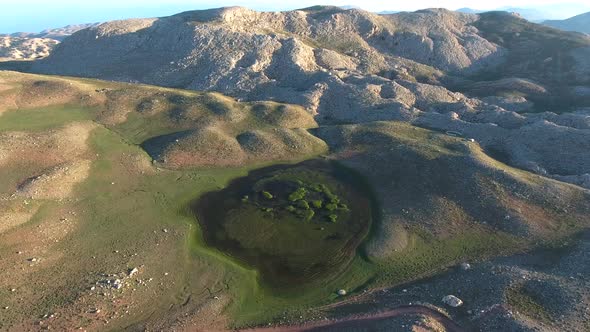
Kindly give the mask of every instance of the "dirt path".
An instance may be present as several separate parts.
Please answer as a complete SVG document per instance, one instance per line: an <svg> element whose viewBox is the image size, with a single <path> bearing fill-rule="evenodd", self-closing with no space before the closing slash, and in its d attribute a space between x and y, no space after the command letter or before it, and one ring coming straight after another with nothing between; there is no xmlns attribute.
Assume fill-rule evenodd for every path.
<svg viewBox="0 0 590 332"><path fill-rule="evenodd" d="M363 328L370 328L374 323L389 319L407 315L425 315L435 320L445 327L446 331L451 332L463 332L467 331L443 314L433 309L423 306L413 305L411 306L402 306L376 314L363 316L353 316L337 320L330 321L312 322L305 325L249 329L244 331L257 332L274 332L317 331L328 328L343 330L345 329L356 330Z"/></svg>

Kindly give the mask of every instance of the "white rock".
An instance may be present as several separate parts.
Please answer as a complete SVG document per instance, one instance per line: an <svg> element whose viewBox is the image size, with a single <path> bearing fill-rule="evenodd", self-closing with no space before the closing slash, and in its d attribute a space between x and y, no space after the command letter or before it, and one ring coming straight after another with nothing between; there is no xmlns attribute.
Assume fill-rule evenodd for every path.
<svg viewBox="0 0 590 332"><path fill-rule="evenodd" d="M471 269L471 265L469 263L465 262L464 262L460 264L461 269L464 270L469 270Z"/></svg>
<svg viewBox="0 0 590 332"><path fill-rule="evenodd" d="M457 297L453 295L448 295L444 297L443 296L442 302L452 307L458 307L462 305L463 305L463 301Z"/></svg>
<svg viewBox="0 0 590 332"><path fill-rule="evenodd" d="M345 296L347 293L347 291L343 289L339 289L341 290L338 290L337 294L341 296Z"/></svg>
<svg viewBox="0 0 590 332"><path fill-rule="evenodd" d="M138 268L134 268L130 270L128 274L129 277L132 277L133 276L139 272Z"/></svg>
<svg viewBox="0 0 590 332"><path fill-rule="evenodd" d="M115 281L114 279L113 285L112 287L116 289L121 289L123 286L122 281L120 279L116 279Z"/></svg>

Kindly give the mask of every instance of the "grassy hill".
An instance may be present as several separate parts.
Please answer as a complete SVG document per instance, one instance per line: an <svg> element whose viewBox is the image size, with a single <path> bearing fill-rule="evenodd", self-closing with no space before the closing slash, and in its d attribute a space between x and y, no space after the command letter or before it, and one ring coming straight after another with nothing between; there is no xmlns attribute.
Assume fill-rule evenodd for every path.
<svg viewBox="0 0 590 332"><path fill-rule="evenodd" d="M0 204L0 305L7 308L0 317L0 330L19 330L50 327L57 330L86 329L90 330L219 328L320 318L314 308L340 300L336 291L343 288L354 296L366 290L406 283L437 273L464 260L481 260L527 250L545 242L560 240L588 226L590 206L586 190L506 166L484 154L478 144L399 122L380 122L361 125L337 125L318 128L312 116L296 106L270 102L243 103L218 94L91 80L0 72ZM219 191L256 168L317 158L322 155L342 165L358 176L377 212L369 233L348 263L332 277L279 292L265 284L258 271L225 252L208 246L201 228L188 206L207 192Z"/></svg>

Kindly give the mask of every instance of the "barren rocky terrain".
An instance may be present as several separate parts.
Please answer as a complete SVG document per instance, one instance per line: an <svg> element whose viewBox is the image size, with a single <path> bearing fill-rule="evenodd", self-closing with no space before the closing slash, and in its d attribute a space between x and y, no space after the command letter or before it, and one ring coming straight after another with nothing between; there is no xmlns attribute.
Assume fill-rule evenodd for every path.
<svg viewBox="0 0 590 332"><path fill-rule="evenodd" d="M34 60L47 57L57 44L70 35L80 30L99 25L97 24L83 24L79 25L71 25L61 28L45 30L39 33L28 33L22 32L10 34L0 34L0 61L29 60Z"/></svg>
<svg viewBox="0 0 590 332"><path fill-rule="evenodd" d="M32 38L0 36L0 60L32 60L42 58L48 56L51 51L58 43L58 41L47 38Z"/></svg>
<svg viewBox="0 0 590 332"><path fill-rule="evenodd" d="M19 68L30 73L0 71L0 252L0 311L0 330L72 329L101 330L216 330L249 328L274 330L527 331L588 331L588 232L590 216L590 37L531 23L509 13L466 14L437 9L383 16L355 9L319 6L290 12L258 12L239 7L187 12L168 17L107 22L80 30L56 46L49 56ZM312 158L335 166L368 195L369 232L340 272L280 290L268 286L254 267L208 242L209 231L189 207L207 192L216 192L267 167L305 167L298 163ZM240 229L240 216L231 216L232 233L246 246L276 246L304 241L287 231L278 236L267 228L278 209L314 211L305 199L306 188L322 187L310 176L288 180L303 187L300 197L257 210L260 199L277 200L269 191L252 200L251 188L227 206L250 202L246 208L266 224L256 229ZM329 228L319 218L305 231L322 232ZM333 209L350 209L331 194ZM319 235L329 242L342 235ZM263 265L267 257L248 257ZM7 62L0 69L15 68Z"/></svg>
<svg viewBox="0 0 590 332"><path fill-rule="evenodd" d="M68 25L64 27L58 28L47 29L42 31L38 33L22 32L18 32L5 35L3 36L26 38L46 38L61 41L67 37L80 30L100 25L97 23L90 23L88 24L80 24Z"/></svg>

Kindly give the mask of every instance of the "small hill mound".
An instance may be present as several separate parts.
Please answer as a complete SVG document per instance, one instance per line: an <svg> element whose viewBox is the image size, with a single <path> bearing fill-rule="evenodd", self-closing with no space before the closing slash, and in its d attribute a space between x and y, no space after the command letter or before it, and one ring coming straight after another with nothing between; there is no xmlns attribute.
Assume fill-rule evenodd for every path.
<svg viewBox="0 0 590 332"><path fill-rule="evenodd" d="M95 112L87 114L88 118L110 127L137 144L141 144L154 159L162 162L164 166L176 168L202 166L238 166L276 161L301 160L327 151L325 144L307 131L318 126L312 115L300 106L271 102L257 102L245 103L217 93L202 93L120 84L105 83L92 86L89 82L3 72L0 76L6 89L0 96L7 108L3 112L19 112L14 110L18 108L33 109L41 107L68 107L72 105L81 105L92 108ZM24 136L18 140L30 140L29 134L20 133L11 135ZM14 148L17 144L15 138L5 142ZM0 163L11 157L7 154L0 155ZM40 111L29 116L41 117L44 113ZM65 132L61 138L70 137ZM17 121L16 113L11 115ZM45 167L54 166L48 163Z"/></svg>
<svg viewBox="0 0 590 332"><path fill-rule="evenodd" d="M41 174L31 178L20 184L17 192L19 196L35 199L63 199L71 196L74 186L85 180L89 175L91 164L90 160L82 160L60 165L52 168L46 171Z"/></svg>

